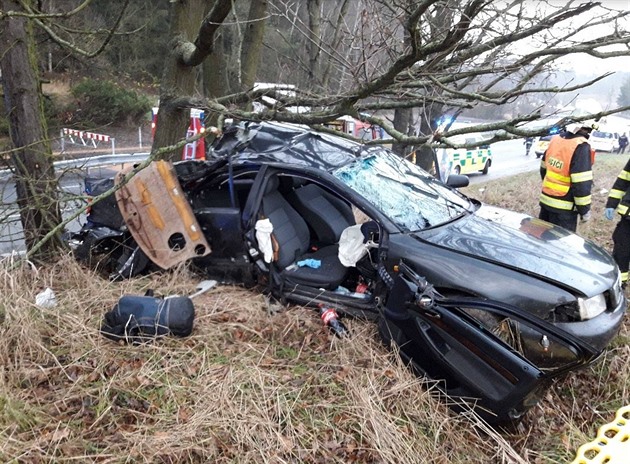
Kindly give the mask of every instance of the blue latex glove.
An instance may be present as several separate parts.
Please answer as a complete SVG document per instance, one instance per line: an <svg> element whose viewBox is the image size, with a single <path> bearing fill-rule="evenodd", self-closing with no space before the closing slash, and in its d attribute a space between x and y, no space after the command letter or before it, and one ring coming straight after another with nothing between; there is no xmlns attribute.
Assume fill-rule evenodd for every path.
<svg viewBox="0 0 630 464"><path fill-rule="evenodd" d="M321 261L320 260L312 259L304 259L306 260L298 261L296 264L300 267L305 267L303 266L309 267L314 269L318 269L321 265Z"/></svg>
<svg viewBox="0 0 630 464"><path fill-rule="evenodd" d="M614 208L606 208L605 211L605 215L606 219L611 220L613 219L614 215Z"/></svg>

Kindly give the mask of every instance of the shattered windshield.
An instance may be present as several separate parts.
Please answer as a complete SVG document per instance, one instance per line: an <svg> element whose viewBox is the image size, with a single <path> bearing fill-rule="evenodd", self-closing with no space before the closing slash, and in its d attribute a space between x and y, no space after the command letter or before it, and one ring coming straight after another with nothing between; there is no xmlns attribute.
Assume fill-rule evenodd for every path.
<svg viewBox="0 0 630 464"><path fill-rule="evenodd" d="M370 155L333 171L333 175L370 202L405 232L418 231L448 222L472 210L471 202L464 196L442 184L420 168L392 153L383 150L377 154Z"/></svg>

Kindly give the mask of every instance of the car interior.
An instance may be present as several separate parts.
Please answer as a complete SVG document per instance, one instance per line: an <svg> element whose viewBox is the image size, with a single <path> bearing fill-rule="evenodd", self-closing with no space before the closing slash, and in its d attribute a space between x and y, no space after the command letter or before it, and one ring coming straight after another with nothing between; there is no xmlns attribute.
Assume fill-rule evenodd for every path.
<svg viewBox="0 0 630 464"><path fill-rule="evenodd" d="M329 299L351 299L369 302L376 275L376 248L371 249L354 267L346 267L340 261L338 255L340 238L345 229L356 224L355 209L346 201L315 182L297 176L274 175L269 177L264 188L257 217L268 218L273 226L273 238L275 255L274 266L279 275L283 292L287 293L328 295ZM244 245L239 247L234 237L241 237L240 243L245 243L241 222L241 216L254 181L254 173L233 176L231 193L227 178L218 183L207 184L190 195L195 215L212 248L211 255L201 260L207 269L216 268L219 262L246 251ZM365 215L357 214L366 242L378 243L378 226ZM225 266L235 268L233 260Z"/></svg>
<svg viewBox="0 0 630 464"><path fill-rule="evenodd" d="M287 291L301 287L315 288L317 292L333 292L338 296L365 299L369 296L367 290L373 282L375 270L373 253L369 253L353 267L346 267L339 260L339 242L345 229L357 224L352 207L349 203L317 184L298 177L284 176L273 176L268 181L262 198L260 214L270 220L273 226L273 232L278 248L278 257L276 264L280 272L283 288ZM374 240L378 229L373 221L366 221L363 228L365 240ZM304 264L314 259L318 266L312 267Z"/></svg>

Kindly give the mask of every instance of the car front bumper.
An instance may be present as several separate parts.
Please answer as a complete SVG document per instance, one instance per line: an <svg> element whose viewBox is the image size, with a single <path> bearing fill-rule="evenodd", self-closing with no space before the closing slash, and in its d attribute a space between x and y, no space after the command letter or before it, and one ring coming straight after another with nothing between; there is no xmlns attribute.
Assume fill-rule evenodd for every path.
<svg viewBox="0 0 630 464"><path fill-rule="evenodd" d="M627 300L624 296L618 305L614 310L605 312L587 321L562 323L554 323L555 326L589 344L598 350L602 352L605 348L616 335L620 329L627 307Z"/></svg>

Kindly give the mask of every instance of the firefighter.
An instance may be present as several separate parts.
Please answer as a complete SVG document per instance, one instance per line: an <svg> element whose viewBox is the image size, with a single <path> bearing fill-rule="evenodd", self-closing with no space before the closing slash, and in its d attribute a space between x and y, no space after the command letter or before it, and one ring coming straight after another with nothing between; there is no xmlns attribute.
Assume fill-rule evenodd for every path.
<svg viewBox="0 0 630 464"><path fill-rule="evenodd" d="M590 219L592 176L592 151L588 141L591 131L598 128L596 121L586 121L569 125L564 132L552 138L549 145L542 158L540 172L543 183L540 199L540 211L539 218L575 232L577 228L578 215L583 223Z"/></svg>
<svg viewBox="0 0 630 464"><path fill-rule="evenodd" d="M609 194L606 205L605 214L606 219L611 220L613 219L615 211L620 215L620 219L612 235L613 241L613 256L621 272L622 280L624 284L628 281L628 273L630 260L630 174L630 158L617 178Z"/></svg>

